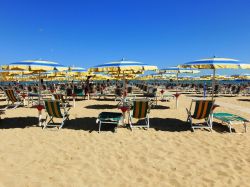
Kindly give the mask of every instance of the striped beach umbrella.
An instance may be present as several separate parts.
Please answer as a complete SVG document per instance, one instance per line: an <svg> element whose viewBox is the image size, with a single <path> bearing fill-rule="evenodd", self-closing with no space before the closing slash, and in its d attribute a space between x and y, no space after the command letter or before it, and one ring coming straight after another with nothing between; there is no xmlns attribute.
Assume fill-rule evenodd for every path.
<svg viewBox="0 0 250 187"><path fill-rule="evenodd" d="M37 73L38 74L39 82L39 90L38 88L39 94L38 101L38 105L40 105L40 80L41 74L42 72L51 71L62 71L67 69L67 67L60 64L56 62L49 61L43 60L26 60L24 61L14 62L7 65L3 65L2 68L4 70L10 70L29 71L35 73L33 74Z"/></svg>
<svg viewBox="0 0 250 187"><path fill-rule="evenodd" d="M89 71L94 72L120 72L121 75L127 71L132 71L130 72L137 71L145 71L156 70L158 69L157 66L145 64L140 62L132 61L127 61L123 59L124 60L118 61L110 62L95 66L89 69Z"/></svg>
<svg viewBox="0 0 250 187"><path fill-rule="evenodd" d="M136 72L141 71L141 72L148 71L154 71L158 69L157 66L145 64L140 62L133 61L129 61L122 59L123 60L110 62L95 66L89 69L90 72L116 72L117 74L117 76L123 75L123 79L124 83L123 90L125 94L126 80L126 73L129 72L131 73L129 74L136 74Z"/></svg>
<svg viewBox="0 0 250 187"><path fill-rule="evenodd" d="M250 64L248 63L244 63L236 59L228 58L218 58L214 57L212 58L208 58L192 61L178 66L178 67L183 68L188 68L207 69L213 69L212 89L212 100L214 97L215 77L216 69L250 69Z"/></svg>
<svg viewBox="0 0 250 187"><path fill-rule="evenodd" d="M41 60L26 60L24 61L14 62L7 65L2 66L3 69L8 70L21 70L34 71L39 72L50 71L55 70L62 71L68 68L56 62Z"/></svg>

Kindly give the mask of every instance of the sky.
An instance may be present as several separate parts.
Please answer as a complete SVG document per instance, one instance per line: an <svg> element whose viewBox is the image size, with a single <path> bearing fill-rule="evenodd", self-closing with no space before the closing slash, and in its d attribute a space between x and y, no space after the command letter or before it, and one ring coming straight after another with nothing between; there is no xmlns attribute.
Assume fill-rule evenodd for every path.
<svg viewBox="0 0 250 187"><path fill-rule="evenodd" d="M54 61L66 65L72 65L87 68L100 64L121 59L131 60L156 65L160 68L173 66L194 60L215 56L220 57L236 58L246 62L250 62L250 0L245 0L0 0L0 64L6 64L22 60L39 59Z"/></svg>

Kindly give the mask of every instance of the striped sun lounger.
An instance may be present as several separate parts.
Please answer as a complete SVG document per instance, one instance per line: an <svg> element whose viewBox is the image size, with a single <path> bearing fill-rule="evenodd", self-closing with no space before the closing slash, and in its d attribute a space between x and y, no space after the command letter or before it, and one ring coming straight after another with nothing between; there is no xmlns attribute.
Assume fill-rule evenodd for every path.
<svg viewBox="0 0 250 187"><path fill-rule="evenodd" d="M202 128L206 128L212 131L212 114L213 110L214 100L193 100L191 101L190 110L186 109L188 114L187 122L190 122L191 127L194 132L195 129ZM205 120L205 123L199 124L193 124L193 119L200 120ZM193 103L195 103L195 108L193 114L191 114L191 111Z"/></svg>
<svg viewBox="0 0 250 187"><path fill-rule="evenodd" d="M138 101L134 101L133 103L132 110L130 112L129 118L129 122L131 130L135 127L146 127L148 129L150 124L149 123L149 113L150 109L149 104L149 100L140 100ZM145 119L145 125L136 125L132 123L132 118L139 119Z"/></svg>

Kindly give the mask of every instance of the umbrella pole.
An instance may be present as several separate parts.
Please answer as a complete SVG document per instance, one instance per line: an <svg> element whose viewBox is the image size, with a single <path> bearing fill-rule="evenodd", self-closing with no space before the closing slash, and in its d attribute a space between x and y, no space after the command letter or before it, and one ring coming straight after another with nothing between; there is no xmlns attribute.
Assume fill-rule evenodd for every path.
<svg viewBox="0 0 250 187"><path fill-rule="evenodd" d="M40 91L41 83L40 79L41 73L39 70L39 77L38 88L39 86L38 91L38 107L40 107L40 101L41 89ZM39 122L39 126L43 125L42 124L42 120L41 122L42 118L42 112L39 108L38 110L39 120L38 118Z"/></svg>
<svg viewBox="0 0 250 187"><path fill-rule="evenodd" d="M125 83L126 85L125 74L123 70L123 97L124 101L126 96L125 95L126 93L125 94L126 90L126 86Z"/></svg>
<svg viewBox="0 0 250 187"><path fill-rule="evenodd" d="M176 75L177 80L176 83L176 96L175 94L176 100L176 110L178 107L178 96L179 98L178 89L178 72Z"/></svg>
<svg viewBox="0 0 250 187"><path fill-rule="evenodd" d="M212 100L214 100L214 95L215 81L215 69L213 69L213 73L212 86Z"/></svg>
<svg viewBox="0 0 250 187"><path fill-rule="evenodd" d="M38 89L38 95L39 93L38 98L38 105L40 105L40 97L41 91L40 89L41 85L40 78L41 74L40 76L40 70L39 72L39 76Z"/></svg>

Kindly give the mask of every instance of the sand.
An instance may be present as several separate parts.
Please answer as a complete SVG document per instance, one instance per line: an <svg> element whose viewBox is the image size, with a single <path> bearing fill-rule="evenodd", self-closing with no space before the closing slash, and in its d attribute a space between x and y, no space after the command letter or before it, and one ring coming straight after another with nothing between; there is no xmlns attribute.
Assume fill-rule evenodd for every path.
<svg viewBox="0 0 250 187"><path fill-rule="evenodd" d="M230 133L226 126L216 123L214 133L204 130L190 131L189 125L185 121L187 116L184 108L189 107L191 99L190 95L181 95L179 104L179 108L175 109L175 102L158 102L159 106L151 110L150 117L151 128L149 130L137 129L132 132L125 128L119 128L116 134L108 129L99 134L97 133L96 116L103 111L118 111L113 100L104 101L94 100L76 101L76 107L70 110L70 119L60 131L50 129L44 130L37 126L37 109L23 107L7 111L0 123L0 186L129 186L250 186L250 133L241 133L244 126L237 126L234 133ZM249 97L239 97L235 98L216 98L216 100L238 105L237 99L249 99ZM250 118L250 114L235 110L219 107L216 111L229 111ZM249 108L249 101L244 101L239 106Z"/></svg>

